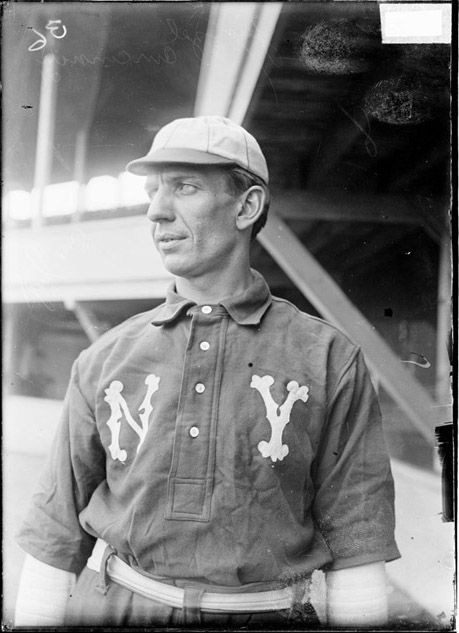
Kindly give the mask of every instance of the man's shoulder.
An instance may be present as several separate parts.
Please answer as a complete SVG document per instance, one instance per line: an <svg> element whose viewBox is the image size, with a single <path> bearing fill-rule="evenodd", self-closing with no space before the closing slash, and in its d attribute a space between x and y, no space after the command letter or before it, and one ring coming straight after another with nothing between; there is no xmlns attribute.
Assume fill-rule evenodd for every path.
<svg viewBox="0 0 459 633"><path fill-rule="evenodd" d="M360 363L363 359L361 347L336 325L321 318L303 311L287 300L279 297L273 297L271 309L266 323L268 327L266 334L269 338L277 341L277 347L281 346L284 354L288 359L290 366L305 367L316 375L326 375L331 384L345 374L351 367Z"/></svg>
<svg viewBox="0 0 459 633"><path fill-rule="evenodd" d="M286 299L272 295L272 303L275 318L279 315L285 317L289 322L293 321L296 328L299 333L307 336L317 337L322 340L335 341L354 349L359 349L358 345L342 330L334 324L322 318L303 311Z"/></svg>
<svg viewBox="0 0 459 633"><path fill-rule="evenodd" d="M115 347L122 347L129 344L147 334L149 330L154 328L152 322L160 306L158 306L149 310L133 315L109 330L103 334L80 354L79 358L80 362L89 362L105 358Z"/></svg>

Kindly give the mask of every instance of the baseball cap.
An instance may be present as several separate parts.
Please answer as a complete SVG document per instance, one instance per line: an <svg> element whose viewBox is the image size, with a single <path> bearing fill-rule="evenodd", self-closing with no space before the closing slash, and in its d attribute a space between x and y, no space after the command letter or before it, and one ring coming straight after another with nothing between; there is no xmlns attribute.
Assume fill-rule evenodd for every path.
<svg viewBox="0 0 459 633"><path fill-rule="evenodd" d="M227 118L213 115L176 119L160 129L155 137L151 148L145 156L129 162L126 168L130 172L140 175L147 175L152 165L168 163L206 165L225 165L234 164L259 177L267 184L269 179L267 163L258 143L254 137L243 128Z"/></svg>

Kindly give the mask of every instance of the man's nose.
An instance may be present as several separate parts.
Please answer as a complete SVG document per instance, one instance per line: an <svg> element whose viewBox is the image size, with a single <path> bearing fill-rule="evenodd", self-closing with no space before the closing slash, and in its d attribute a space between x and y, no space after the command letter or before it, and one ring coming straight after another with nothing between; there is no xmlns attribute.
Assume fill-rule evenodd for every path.
<svg viewBox="0 0 459 633"><path fill-rule="evenodd" d="M147 213L147 217L151 222L170 221L174 218L172 202L167 192L164 188L160 187L153 195L151 199Z"/></svg>

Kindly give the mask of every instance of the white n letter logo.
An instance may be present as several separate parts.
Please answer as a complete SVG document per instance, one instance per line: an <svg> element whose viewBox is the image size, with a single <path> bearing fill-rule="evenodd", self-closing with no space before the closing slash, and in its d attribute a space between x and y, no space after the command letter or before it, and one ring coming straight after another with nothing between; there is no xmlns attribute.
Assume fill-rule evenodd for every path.
<svg viewBox="0 0 459 633"><path fill-rule="evenodd" d="M270 392L270 387L274 382L273 376L267 375L261 377L257 375L253 375L250 387L257 389L262 396L266 409L266 416L271 427L271 437L268 443L263 440L259 442L258 449L264 458L270 457L273 462L278 460L282 461L289 452L289 448L286 444L282 444L282 434L285 427L290 422L290 415L294 402L300 399L305 403L308 399L309 388L305 386L299 387L298 382L294 381L290 381L287 386L288 395L283 404L279 406L274 400Z"/></svg>
<svg viewBox="0 0 459 633"><path fill-rule="evenodd" d="M120 421L124 414L126 420L139 437L139 443L137 447L137 453L145 438L148 428L150 415L153 409L150 401L153 394L158 390L159 386L160 378L151 373L146 377L145 382L147 389L145 397L139 408L139 415L141 426L136 422L132 416L125 400L121 393L124 387L122 383L116 380L111 382L110 386L105 391L106 395L104 399L110 406L111 414L107 424L111 432L111 442L109 449L112 459L125 462L127 455L126 450L122 449L119 444L119 438L121 427Z"/></svg>

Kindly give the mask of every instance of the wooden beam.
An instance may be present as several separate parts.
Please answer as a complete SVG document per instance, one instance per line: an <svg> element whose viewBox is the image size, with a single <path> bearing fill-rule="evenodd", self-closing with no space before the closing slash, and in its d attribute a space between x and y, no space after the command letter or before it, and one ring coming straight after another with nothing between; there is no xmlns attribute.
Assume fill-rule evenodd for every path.
<svg viewBox="0 0 459 633"><path fill-rule="evenodd" d="M12 392L15 383L16 375L16 367L18 363L19 351L21 344L21 315L16 305L4 304L3 317L3 333L2 337L3 349L3 373L4 379L3 383L5 396Z"/></svg>
<svg viewBox="0 0 459 633"><path fill-rule="evenodd" d="M402 240L408 235L416 232L416 228L412 227L403 227L391 232L379 230L376 228L362 238L352 244L346 244L344 249L337 248L336 253L330 253L330 244L322 259L323 265L327 268L329 264L332 266L338 261L343 260L343 268L348 272L355 270L360 274L364 269L368 275L371 275L371 271L381 265L381 260L379 255L386 251L390 252L390 248L400 240Z"/></svg>
<svg viewBox="0 0 459 633"><path fill-rule="evenodd" d="M440 249L438 292L437 325L437 346L436 363L437 367L436 376L436 396L439 402L451 402L451 363L448 352L448 348L450 344L450 338L452 334L451 300L452 296L452 286L451 281L452 273L451 250L451 243L449 238L446 234L442 241Z"/></svg>
<svg viewBox="0 0 459 633"><path fill-rule="evenodd" d="M257 11L249 44L245 57L240 66L240 73L235 84L228 116L235 121L243 121L245 117L250 104L275 30L282 7L282 2L256 3Z"/></svg>
<svg viewBox="0 0 459 633"><path fill-rule="evenodd" d="M399 359L372 326L360 312L282 220L273 214L258 237L259 241L323 317L342 329L357 344L361 346L371 370L377 377L380 383L418 430L431 445L434 441L433 428L438 421L438 411L435 407L435 403L427 392L406 370Z"/></svg>
<svg viewBox="0 0 459 633"><path fill-rule="evenodd" d="M73 222L77 222L81 221L85 203L85 191L86 187L85 182L86 163L89 129L89 125L85 125L77 131L75 145L74 170L74 180L78 183L77 202L76 212L72 214L71 221Z"/></svg>
<svg viewBox="0 0 459 633"><path fill-rule="evenodd" d="M65 305L66 309L73 311L83 330L91 342L93 342L99 338L103 333L109 329L109 326L102 324L91 309L90 309L82 303L77 301L65 301Z"/></svg>
<svg viewBox="0 0 459 633"><path fill-rule="evenodd" d="M364 222L391 225L402 224L419 226L426 228L426 215L423 207L419 200L404 196L393 196L376 194L372 195L360 194L350 195L341 193L333 195L329 193L323 194L307 191L290 191L286 193L273 193L272 209L285 220L305 221L320 220L346 222ZM441 232L438 226L434 229L431 225L430 230L434 232L437 241L440 241ZM433 201L434 205L442 205L441 201Z"/></svg>
<svg viewBox="0 0 459 633"><path fill-rule="evenodd" d="M416 201L419 215L422 219L422 225L426 233L436 242L441 243L446 235L450 240L450 218L449 213L450 207L450 203L443 198L435 199L419 196Z"/></svg>
<svg viewBox="0 0 459 633"><path fill-rule="evenodd" d="M55 77L56 73L56 60L54 52L50 52L43 57L41 81L38 122L33 194L32 223L33 227L40 227L43 222L43 211L44 191L46 186L49 182L52 165L55 121L57 86Z"/></svg>
<svg viewBox="0 0 459 633"><path fill-rule="evenodd" d="M8 273L3 289L6 302L28 303L62 301L67 299L82 300L136 298L163 298L172 278L165 269L158 252L152 246L150 233L147 229L147 220L143 215L120 218L93 220L76 224L49 225L40 229L26 229L8 231L4 239L2 251L4 268ZM119 258L127 243L137 245L130 254L129 266L119 269Z"/></svg>
<svg viewBox="0 0 459 633"><path fill-rule="evenodd" d="M293 73L289 69L286 64L285 58L276 57L277 64L277 68L273 70L272 76L270 77L274 90L285 95L285 99L291 96L294 99L298 98L298 94L303 93L308 95L314 99L321 99L326 102L328 96L336 94L337 86L322 75L305 74L305 70L298 61L298 71Z"/></svg>
<svg viewBox="0 0 459 633"><path fill-rule="evenodd" d="M282 6L280 2L264 3L251 2L243 3L212 3L202 61L195 106L195 115L216 114L229 117L239 124L244 119L263 65Z"/></svg>

